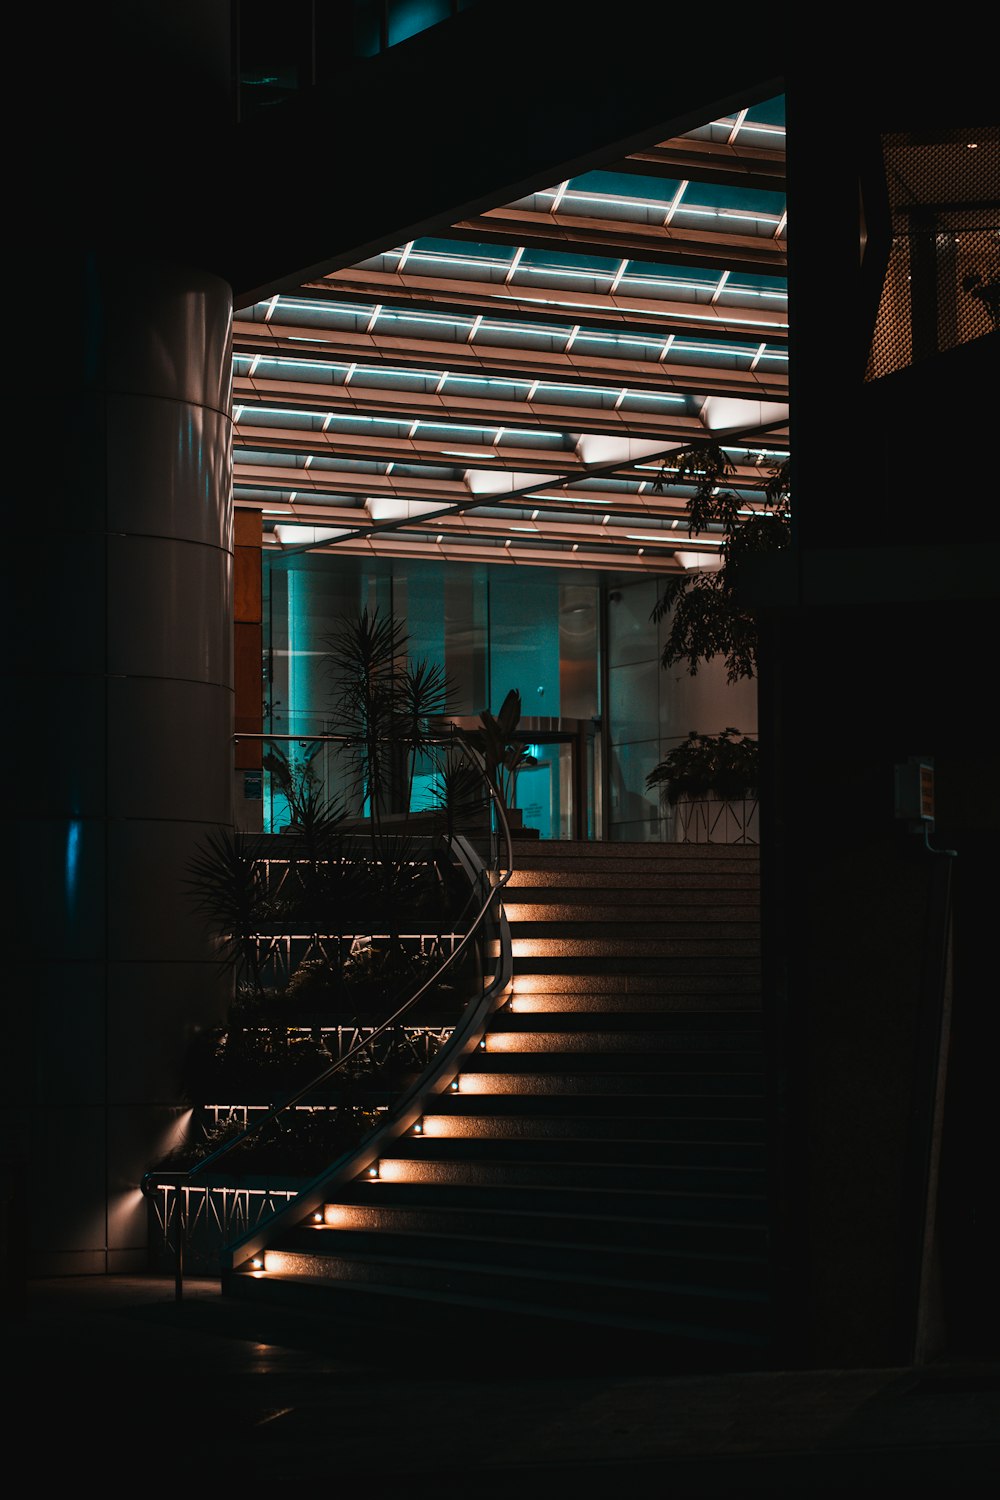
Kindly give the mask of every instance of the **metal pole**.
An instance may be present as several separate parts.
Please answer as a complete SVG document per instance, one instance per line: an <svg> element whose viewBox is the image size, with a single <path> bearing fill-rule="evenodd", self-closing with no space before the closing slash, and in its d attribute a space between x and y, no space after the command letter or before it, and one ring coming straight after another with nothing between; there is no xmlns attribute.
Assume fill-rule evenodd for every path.
<svg viewBox="0 0 1000 1500"><path fill-rule="evenodd" d="M184 1189L178 1186L176 1193L175 1227L176 1231L175 1282L175 1300L179 1303L183 1298L184 1252L184 1241L186 1229L186 1218L184 1194Z"/></svg>

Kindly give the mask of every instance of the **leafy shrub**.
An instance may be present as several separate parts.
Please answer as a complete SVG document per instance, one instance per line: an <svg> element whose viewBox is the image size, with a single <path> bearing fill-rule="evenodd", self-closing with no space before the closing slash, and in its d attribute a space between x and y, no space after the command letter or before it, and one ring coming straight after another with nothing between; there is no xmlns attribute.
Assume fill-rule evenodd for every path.
<svg viewBox="0 0 1000 1500"><path fill-rule="evenodd" d="M665 801L672 806L682 797L698 798L714 792L721 799L733 801L756 795L759 778L759 756L757 742L732 726L715 735L702 735L694 730L661 761L647 777L647 788L659 787Z"/></svg>

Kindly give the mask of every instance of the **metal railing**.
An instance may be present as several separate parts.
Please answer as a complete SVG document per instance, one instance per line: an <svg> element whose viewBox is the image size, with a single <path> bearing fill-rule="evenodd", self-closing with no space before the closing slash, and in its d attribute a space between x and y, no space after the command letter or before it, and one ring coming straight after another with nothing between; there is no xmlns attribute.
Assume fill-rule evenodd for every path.
<svg viewBox="0 0 1000 1500"><path fill-rule="evenodd" d="M287 1112L300 1108L305 1099L341 1074L350 1062L369 1050L374 1042L399 1024L481 938L513 869L512 839L503 801L487 772L485 761L476 749L454 736L441 736L439 744L458 743L479 768L487 792L486 807L492 809L495 826L489 837L491 866L488 870L464 835L454 834L448 843L467 880L470 889L462 914L452 927L459 930L471 908L474 913L465 932L437 968L378 1025L367 1029L358 1042L316 1075L185 1172L151 1170L143 1177L142 1190L147 1197L171 1188L174 1192L175 1297L183 1298L184 1258L190 1190L240 1148L259 1136ZM484 984L484 963L478 967L479 992L468 1001L461 1021L417 1083L406 1094L387 1125L377 1127L372 1135L380 1140L401 1113L405 1114L416 1092L433 1091L442 1068L450 1066L456 1048L487 1015L508 984L512 965L509 932L501 915L496 967L491 982ZM304 1193L358 1156L363 1171L369 1142L364 1139L308 1185L291 1203L253 1231L259 1235L293 1210ZM311 736L308 742L322 738L349 745L348 736ZM165 1233L170 1215L165 1204L162 1215ZM281 737L302 742L302 736ZM265 741L276 736L254 735Z"/></svg>

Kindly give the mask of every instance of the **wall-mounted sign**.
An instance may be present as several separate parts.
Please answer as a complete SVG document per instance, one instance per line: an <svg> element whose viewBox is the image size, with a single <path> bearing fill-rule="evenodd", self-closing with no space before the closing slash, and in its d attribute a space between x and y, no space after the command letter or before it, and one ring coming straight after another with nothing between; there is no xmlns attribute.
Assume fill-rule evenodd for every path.
<svg viewBox="0 0 1000 1500"><path fill-rule="evenodd" d="M907 763L895 765L895 818L911 821L934 822L934 767L929 759L913 757Z"/></svg>

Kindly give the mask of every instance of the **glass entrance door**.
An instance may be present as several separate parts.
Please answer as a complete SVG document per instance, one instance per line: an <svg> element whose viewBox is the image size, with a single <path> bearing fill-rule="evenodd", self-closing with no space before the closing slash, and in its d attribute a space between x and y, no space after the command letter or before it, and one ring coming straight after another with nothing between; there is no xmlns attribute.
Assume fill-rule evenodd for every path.
<svg viewBox="0 0 1000 1500"><path fill-rule="evenodd" d="M534 761L518 772L515 793L515 808L520 812L524 828L537 829L540 839L570 840L599 838L601 834L600 774L599 740L596 721L530 720L523 721L517 735Z"/></svg>
<svg viewBox="0 0 1000 1500"><path fill-rule="evenodd" d="M573 744L533 742L526 747L536 763L523 768L517 775L516 804L522 815L524 826L537 829L541 839L570 839L574 837Z"/></svg>

